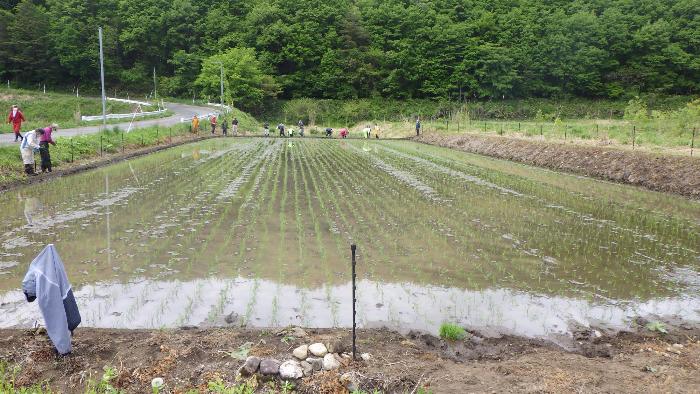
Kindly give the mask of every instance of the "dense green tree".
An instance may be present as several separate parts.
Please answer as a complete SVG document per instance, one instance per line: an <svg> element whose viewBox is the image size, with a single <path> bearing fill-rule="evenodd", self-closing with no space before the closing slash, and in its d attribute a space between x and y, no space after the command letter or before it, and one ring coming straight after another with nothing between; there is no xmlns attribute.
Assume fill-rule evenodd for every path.
<svg viewBox="0 0 700 394"><path fill-rule="evenodd" d="M257 67L272 91L279 85L282 97L361 98L378 96L399 98L454 97L501 98L566 96L617 97L645 92L676 94L700 93L700 0L534 0L529 2L506 0L321 0L288 1L278 0L25 0L0 3L5 13L0 19L0 75L27 83L48 80L66 84L98 82L96 26L104 26L108 83L146 92L152 89L152 74L155 67L163 93L182 95L204 93L204 86L195 84L204 60L233 48L254 49ZM259 102L259 95L252 94L253 102Z"/></svg>
<svg viewBox="0 0 700 394"><path fill-rule="evenodd" d="M55 52L50 49L48 15L43 7L35 5L31 0L24 0L17 4L7 26L7 38L2 47L8 63L8 70L14 78L23 83L46 82L57 79L55 63Z"/></svg>
<svg viewBox="0 0 700 394"><path fill-rule="evenodd" d="M225 52L211 56L202 63L201 72L195 82L196 86L200 89L202 95L207 96L214 102L218 102L220 98L221 76L223 72L224 95L223 99L225 103L231 103L244 109L250 109L256 105L260 105L267 96L274 96L277 92L275 84L271 81L271 77L262 72L258 61L255 55L255 50L251 48L239 48L230 48Z"/></svg>

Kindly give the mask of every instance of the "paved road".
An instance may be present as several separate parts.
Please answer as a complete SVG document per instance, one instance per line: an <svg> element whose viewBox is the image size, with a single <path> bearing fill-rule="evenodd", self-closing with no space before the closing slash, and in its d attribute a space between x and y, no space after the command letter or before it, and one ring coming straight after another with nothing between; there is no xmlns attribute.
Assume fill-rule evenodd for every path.
<svg viewBox="0 0 700 394"><path fill-rule="evenodd" d="M162 126L170 126L179 124L181 118L191 118L194 114L201 115L219 111L209 107L197 106L173 103L166 103L166 107L174 113L171 117L134 121L132 128L137 128L148 127L157 125ZM59 123L59 131L53 136L58 137L67 137L85 134L91 134L101 132L102 125L89 126L66 129L61 129ZM15 144L13 133L4 133L0 135L0 145ZM129 126L130 122L126 122L106 125L110 129L116 126L125 131Z"/></svg>

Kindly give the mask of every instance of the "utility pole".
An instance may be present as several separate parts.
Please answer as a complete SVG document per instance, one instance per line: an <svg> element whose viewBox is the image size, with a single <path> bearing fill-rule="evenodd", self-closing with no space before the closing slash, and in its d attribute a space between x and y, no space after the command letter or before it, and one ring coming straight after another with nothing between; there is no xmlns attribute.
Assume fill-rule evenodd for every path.
<svg viewBox="0 0 700 394"><path fill-rule="evenodd" d="M155 65L153 69L153 73L154 91L154 97L157 101L157 91L156 74L156 70Z"/></svg>
<svg viewBox="0 0 700 394"><path fill-rule="evenodd" d="M103 123L103 128L106 128L106 96L105 92L104 71L104 63L103 48L102 27L99 27L98 30L99 41L100 59L101 84L102 94L102 101Z"/></svg>
<svg viewBox="0 0 700 394"><path fill-rule="evenodd" d="M224 98L223 100L224 93L223 74L223 63L221 63L220 66L220 102L222 106L222 111L224 107Z"/></svg>

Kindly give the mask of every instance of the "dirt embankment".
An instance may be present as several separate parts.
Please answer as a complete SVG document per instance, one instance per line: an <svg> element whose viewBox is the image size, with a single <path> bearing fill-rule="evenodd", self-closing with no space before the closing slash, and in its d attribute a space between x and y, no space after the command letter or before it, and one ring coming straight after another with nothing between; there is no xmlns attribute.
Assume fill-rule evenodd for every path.
<svg viewBox="0 0 700 394"><path fill-rule="evenodd" d="M609 148L577 145L562 143L525 140L498 136L425 134L412 140L426 143L523 163L617 182L640 186L657 191L673 193L700 200L700 158L659 155Z"/></svg>
<svg viewBox="0 0 700 394"><path fill-rule="evenodd" d="M358 331L358 362L344 357L339 370L314 373L294 382L296 393L347 393L347 383L340 377L349 372L358 387L366 392L377 390L388 393L535 392L553 393L572 392L700 392L700 329L678 328L665 335L647 332L606 335L594 330L583 330L575 335L573 349L568 351L551 343L515 337L483 338L476 333L464 341L449 342L424 334L403 335L382 329ZM228 328L214 329L140 330L78 329L73 339L73 354L57 359L45 333L30 329L0 330L0 360L20 369L14 383L19 386L45 381L54 389L66 393L83 393L89 380L100 381L106 365L113 368L114 377L109 384L128 393L149 393L152 378L163 377L168 393L207 392L207 384L218 379L228 384L246 382L258 392L281 392L284 383L276 377L237 378L237 371L246 356L290 360L294 347L315 342L327 343L332 342L350 352L351 335L348 329L302 329L292 327L282 330L261 330ZM366 360L360 360L359 352L367 352L372 356Z"/></svg>

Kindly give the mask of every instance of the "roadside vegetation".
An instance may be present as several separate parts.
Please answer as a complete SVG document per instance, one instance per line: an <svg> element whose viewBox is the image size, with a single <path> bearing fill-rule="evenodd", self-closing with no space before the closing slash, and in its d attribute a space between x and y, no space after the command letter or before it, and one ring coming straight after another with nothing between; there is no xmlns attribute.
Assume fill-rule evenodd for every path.
<svg viewBox="0 0 700 394"><path fill-rule="evenodd" d="M9 89L0 86L0 115L2 116L0 126L0 133L12 133L12 126L7 123L7 116L12 105L17 104L28 121L22 123L22 132L56 123L62 129L100 124L102 120L96 121L81 121L81 115L100 115L102 111L101 101L99 97L90 97L82 96L78 97L74 94L68 93L35 91L23 89ZM137 105L112 101L107 101L106 108L108 114L117 113L130 113L137 110ZM150 119L170 116L173 112L167 111L161 114L136 118L136 120ZM107 124L127 122L131 119L108 119ZM145 112L155 110L157 106L141 108Z"/></svg>

